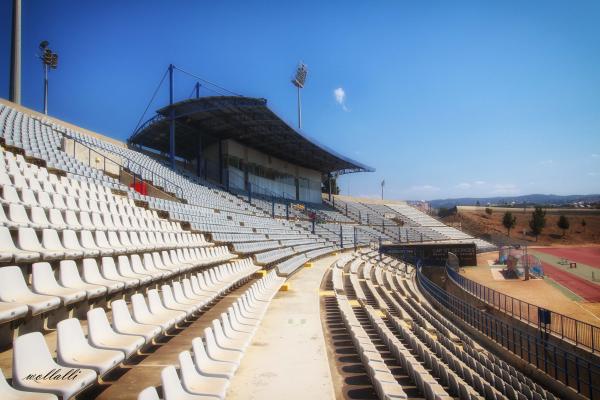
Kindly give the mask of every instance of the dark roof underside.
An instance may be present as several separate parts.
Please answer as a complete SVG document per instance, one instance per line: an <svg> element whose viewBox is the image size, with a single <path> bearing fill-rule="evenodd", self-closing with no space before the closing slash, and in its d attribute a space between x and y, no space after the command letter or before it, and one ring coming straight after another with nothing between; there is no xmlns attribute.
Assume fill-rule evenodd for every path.
<svg viewBox="0 0 600 400"><path fill-rule="evenodd" d="M373 172L374 169L347 158L316 142L290 126L267 107L265 99L231 96L214 96L182 101L172 105L175 114L176 126L175 142L176 156L191 159L195 158L200 136L205 147L221 139L232 139L264 153L288 162L325 173ZM169 153L169 120L170 106L157 110L157 115L147 122L130 137L129 142Z"/></svg>

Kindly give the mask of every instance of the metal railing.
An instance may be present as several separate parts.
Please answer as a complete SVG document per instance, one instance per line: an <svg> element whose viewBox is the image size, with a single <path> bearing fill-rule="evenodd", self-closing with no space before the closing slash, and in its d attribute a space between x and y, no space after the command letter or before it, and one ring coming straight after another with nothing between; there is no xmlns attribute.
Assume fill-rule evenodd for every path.
<svg viewBox="0 0 600 400"><path fill-rule="evenodd" d="M91 160L91 155L96 154L103 158L103 166L102 171L106 173L112 173L107 168L106 162L109 162L108 166L115 165L119 168L118 176L121 177L121 169L132 175L134 182L147 180L142 176L151 176L151 186L166 191L166 187L157 183L160 180L167 183L175 188L175 196L180 199L183 198L183 188L165 177L145 167L139 163L125 156L119 154L115 154L121 158L127 160L128 163L134 164L141 169L144 173L136 172L109 157L101 152L114 154L113 151L101 148L99 152L90 145L66 133L62 133L64 138L73 142L73 158L77 159L76 145L79 145L88 150L88 165L94 168L100 169L98 165L92 165ZM65 144L65 152L67 150Z"/></svg>
<svg viewBox="0 0 600 400"><path fill-rule="evenodd" d="M424 294L447 311L463 321L518 357L546 373L546 374L572 388L582 395L593 400L600 398L600 365L574 354L570 351L545 340L543 333L537 334L532 334L486 312L450 294L435 284L423 274L421 267L416 267L416 273L417 281Z"/></svg>
<svg viewBox="0 0 600 400"><path fill-rule="evenodd" d="M446 272L448 276L455 284L468 293L489 305L503 312L520 321L536 326L539 324L538 316L539 310L544 309L540 307L515 298L475 282L461 275L450 267L446 266ZM554 311L548 310L551 315L551 323L547 325L551 333L564 340L597 354L600 348L600 327L572 318Z"/></svg>

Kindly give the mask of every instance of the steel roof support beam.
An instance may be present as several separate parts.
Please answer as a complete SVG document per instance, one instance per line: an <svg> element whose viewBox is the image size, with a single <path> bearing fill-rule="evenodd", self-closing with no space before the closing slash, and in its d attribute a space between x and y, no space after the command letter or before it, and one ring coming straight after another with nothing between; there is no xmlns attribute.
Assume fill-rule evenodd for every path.
<svg viewBox="0 0 600 400"><path fill-rule="evenodd" d="M174 90L174 75L173 77L174 68L173 64L169 64L169 103L170 107L169 130L169 156L171 168L175 169L175 111L173 106Z"/></svg>

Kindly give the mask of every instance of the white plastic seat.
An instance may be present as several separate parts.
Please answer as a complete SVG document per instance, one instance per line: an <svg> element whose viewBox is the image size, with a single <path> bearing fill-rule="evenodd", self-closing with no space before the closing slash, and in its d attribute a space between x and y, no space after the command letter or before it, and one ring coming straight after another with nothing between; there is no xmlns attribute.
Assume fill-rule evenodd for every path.
<svg viewBox="0 0 600 400"><path fill-rule="evenodd" d="M0 370L0 398L3 400L58 400L58 397L56 395L49 393L41 393L29 392L17 390L10 386L7 381L1 369Z"/></svg>
<svg viewBox="0 0 600 400"><path fill-rule="evenodd" d="M186 296L191 299L195 299L200 302L207 304L211 302L214 297L212 294L204 292L198 287L193 285L191 279L185 278L182 282L183 289Z"/></svg>
<svg viewBox="0 0 600 400"><path fill-rule="evenodd" d="M101 271L103 276L107 279L124 282L126 289L139 286L140 280L136 278L122 276L118 271L115 263L113 257L102 257L102 262Z"/></svg>
<svg viewBox="0 0 600 400"><path fill-rule="evenodd" d="M66 259L70 259L81 258L84 254L83 250L78 250L65 248L62 244L59 236L57 231L53 229L44 229L42 232L42 244L46 249L51 250L59 251L64 253L63 258Z"/></svg>
<svg viewBox="0 0 600 400"><path fill-rule="evenodd" d="M218 319L214 319L211 324L216 341L218 346L226 350L238 351L243 353L247 345L246 340L238 337L228 337L225 333L220 320Z"/></svg>
<svg viewBox="0 0 600 400"><path fill-rule="evenodd" d="M161 327L165 332L177 324L178 321L173 317L165 315L161 313L156 314L151 311L143 295L138 293L131 296L132 312L134 321L141 324L156 325Z"/></svg>
<svg viewBox="0 0 600 400"><path fill-rule="evenodd" d="M212 360L232 363L239 367L240 363L243 353L239 351L228 350L220 347L217 343L214 336L212 328L208 327L204 329L204 337L206 342L206 346L205 348L207 353Z"/></svg>
<svg viewBox="0 0 600 400"><path fill-rule="evenodd" d="M133 271L131 265L129 261L129 257L125 255L121 255L117 257L118 268L119 274L125 277L139 279L140 283L144 285L148 283L152 280L152 275L148 273L141 274Z"/></svg>
<svg viewBox="0 0 600 400"><path fill-rule="evenodd" d="M237 368L235 363L223 361L218 361L210 358L207 353L202 339L198 337L192 340L192 348L194 355L195 366L203 375L219 377L230 379L232 378Z"/></svg>
<svg viewBox="0 0 600 400"><path fill-rule="evenodd" d="M2 301L0 301L0 323L3 323L15 320L23 317L27 315L28 311L28 305L15 302L11 303Z"/></svg>
<svg viewBox="0 0 600 400"><path fill-rule="evenodd" d="M168 308L165 305L159 293L156 289L151 289L147 291L149 309L153 314L163 316L164 318L173 319L178 323L182 322L187 316L186 312Z"/></svg>
<svg viewBox="0 0 600 400"><path fill-rule="evenodd" d="M114 250L110 248L102 247L97 245L93 235L91 231L87 230L81 230L80 234L81 244L82 247L99 251L100 255L105 256L109 256L114 254Z"/></svg>
<svg viewBox="0 0 600 400"><path fill-rule="evenodd" d="M163 304L165 307L171 310L176 310L184 312L188 316L192 315L196 310L200 308L198 303L187 300L185 303L181 303L176 300L173 294L172 286L167 285L162 285L161 288Z"/></svg>
<svg viewBox="0 0 600 400"><path fill-rule="evenodd" d="M200 296L196 295L191 292L189 294L185 291L181 282L173 281L172 286L173 294L175 299L178 303L187 304L191 304L197 311L203 307L208 303L208 299L204 296Z"/></svg>
<svg viewBox="0 0 600 400"><path fill-rule="evenodd" d="M214 400L219 398L215 396L211 396L192 394L188 392L183 388L174 366L170 366L164 368L161 372L161 380L164 396L164 400Z"/></svg>
<svg viewBox="0 0 600 400"><path fill-rule="evenodd" d="M138 394L137 400L160 400L160 399L157 392L155 387L147 387Z"/></svg>
<svg viewBox="0 0 600 400"><path fill-rule="evenodd" d="M18 233L18 245L20 249L31 252L35 252L41 254L41 258L44 260L54 260L59 259L64 257L64 252L57 250L51 249L47 249L42 246L35 232L32 228L19 228Z"/></svg>
<svg viewBox="0 0 600 400"><path fill-rule="evenodd" d="M76 232L70 229L66 229L62 231L62 244L66 249L73 250L81 252L83 257L96 257L100 255L100 251L97 249L88 248L81 246Z"/></svg>
<svg viewBox="0 0 600 400"><path fill-rule="evenodd" d="M19 227L28 227L43 228L43 226L38 226L32 222L30 218L24 205L16 203L10 203L8 210L8 217L12 225Z"/></svg>
<svg viewBox="0 0 600 400"><path fill-rule="evenodd" d="M155 325L140 323L134 321L124 300L121 299L111 302L112 314L112 325L115 331L119 333L131 335L138 335L145 338L146 343L148 343L154 338L161 334L163 328L159 325Z"/></svg>
<svg viewBox="0 0 600 400"><path fill-rule="evenodd" d="M125 283L121 281L112 280L104 278L101 274L96 260L92 258L87 258L82 260L82 276L84 281L91 284L103 286L107 288L107 293L108 295L119 292L125 289Z"/></svg>
<svg viewBox="0 0 600 400"><path fill-rule="evenodd" d="M105 286L92 284L84 282L80 275L75 261L71 260L64 260L60 262L59 271L59 283L66 288L76 289L85 291L88 299L92 299L104 296L107 292L107 288Z"/></svg>
<svg viewBox="0 0 600 400"><path fill-rule="evenodd" d="M70 398L96 382L97 373L91 369L82 369L76 374L69 368L64 365L59 365L53 360L41 333L33 332L17 337L13 343L13 385L18 389L47 393L52 393L64 399ZM45 374L57 369L59 375L72 377L72 379L43 379ZM41 375L39 380L26 379L28 377Z"/></svg>
<svg viewBox="0 0 600 400"><path fill-rule="evenodd" d="M48 262L39 262L32 265L32 288L34 292L39 294L59 297L65 306L86 300L87 292L84 290L68 288L60 285L57 281L51 266Z"/></svg>
<svg viewBox="0 0 600 400"><path fill-rule="evenodd" d="M32 207L30 211L31 215L31 221L33 225L39 229L50 228L57 229L59 230L64 229L64 226L57 227L52 225L47 216L45 208L39 207Z"/></svg>
<svg viewBox="0 0 600 400"><path fill-rule="evenodd" d="M154 268L152 262L151 258L149 254L143 254L146 261L146 256L150 257L148 263L142 261L141 257L137 254L132 254L130 259L131 263L132 270L136 273L141 274L148 274L152 276L152 280L156 281L167 277L168 273L165 271L158 270Z"/></svg>
<svg viewBox="0 0 600 400"><path fill-rule="evenodd" d="M123 254L130 253L135 251L135 248L129 248L123 245L120 241L117 232L113 231L109 231L106 233L106 237L110 246L110 247L114 249L116 253Z"/></svg>
<svg viewBox="0 0 600 400"><path fill-rule="evenodd" d="M105 249L109 249L113 251L113 254L122 254L126 253L126 249L120 246L113 246L109 241L104 231L96 230L93 234L95 241L98 247Z"/></svg>
<svg viewBox="0 0 600 400"><path fill-rule="evenodd" d="M127 359L140 349L145 343L145 338L141 336L127 334L123 334L115 332L109 322L104 309L100 308L95 308L87 312L88 324L88 338L91 345L98 348L122 351Z"/></svg>
<svg viewBox="0 0 600 400"><path fill-rule="evenodd" d="M65 208L59 207L58 208L56 202L55 204L55 208L57 208L64 210L64 217L65 221L69 228L70 229L77 230L77 231L85 229L81 223L80 222L78 218L75 210L67 207L65 204L64 207Z"/></svg>
<svg viewBox="0 0 600 400"><path fill-rule="evenodd" d="M57 360L60 364L76 368L86 368L94 370L100 377L120 364L124 359L124 355L121 351L102 349L94 347L86 340L83 330L78 319L73 318L60 321L57 325Z"/></svg>
<svg viewBox="0 0 600 400"><path fill-rule="evenodd" d="M4 185L2 189L2 195L0 198L0 202L7 204L13 203L20 204L24 204L21 200L16 187L12 186Z"/></svg>
<svg viewBox="0 0 600 400"><path fill-rule="evenodd" d="M27 285L20 268L16 266L0 267L0 300L9 303L19 303L27 305L32 315L36 315L42 313L58 308L61 303L61 299L57 297L37 294L32 292Z"/></svg>
<svg viewBox="0 0 600 400"><path fill-rule="evenodd" d="M194 394L214 396L224 400L229 383L228 379L219 377L205 376L199 372L196 368L189 351L184 351L179 353L178 358L180 365L181 380L183 388L187 391Z"/></svg>
<svg viewBox="0 0 600 400"><path fill-rule="evenodd" d="M61 210L55 208L51 208L48 213L48 217L49 221L54 228L60 230L67 229L67 228L71 229L65 221Z"/></svg>

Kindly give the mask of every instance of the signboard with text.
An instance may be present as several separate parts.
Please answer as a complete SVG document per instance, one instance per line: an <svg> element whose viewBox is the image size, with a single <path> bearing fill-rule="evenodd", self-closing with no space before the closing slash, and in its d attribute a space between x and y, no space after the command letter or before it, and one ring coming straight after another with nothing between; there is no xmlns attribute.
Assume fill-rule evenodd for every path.
<svg viewBox="0 0 600 400"><path fill-rule="evenodd" d="M454 253L458 258L461 266L472 266L477 265L476 251L476 247L474 243L418 243L414 244L393 244L381 246L381 251L385 254L412 264L421 259L424 265L443 266L448 258L448 252Z"/></svg>

